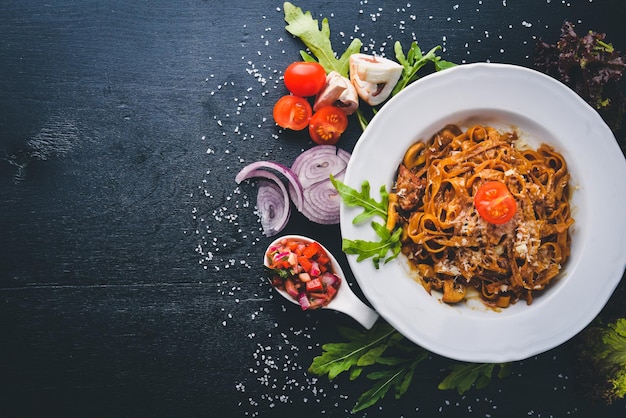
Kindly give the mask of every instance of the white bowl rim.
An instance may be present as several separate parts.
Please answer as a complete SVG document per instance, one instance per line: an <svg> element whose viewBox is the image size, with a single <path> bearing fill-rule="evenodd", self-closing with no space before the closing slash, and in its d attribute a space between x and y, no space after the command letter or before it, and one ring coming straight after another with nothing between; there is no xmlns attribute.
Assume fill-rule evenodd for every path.
<svg viewBox="0 0 626 418"><path fill-rule="evenodd" d="M404 152L412 142L429 137L447 123L461 123L473 118L479 122L507 125L527 135L531 146L537 140L553 144L565 156L572 175L575 191L572 198L576 223L573 229L572 254L561 279L530 306L522 302L500 312L444 304L426 293L421 285L410 278L401 257L375 270L370 260L357 262L355 255L348 255L348 262L363 293L383 318L409 339L432 352L457 360L479 362L501 362L519 360L544 352L567 341L592 321L605 305L622 277L626 263L626 217L620 215L626 201L626 162L613 134L596 111L565 85L537 71L510 64L477 63L462 65L432 74L415 82L386 103L372 120L353 150L344 181L348 185L359 190L363 181L368 180L374 198L382 184L390 189L394 174ZM341 233L343 238L373 240L377 239L369 223L355 226L351 221L361 210L341 204ZM590 277L596 282L589 287Z"/></svg>

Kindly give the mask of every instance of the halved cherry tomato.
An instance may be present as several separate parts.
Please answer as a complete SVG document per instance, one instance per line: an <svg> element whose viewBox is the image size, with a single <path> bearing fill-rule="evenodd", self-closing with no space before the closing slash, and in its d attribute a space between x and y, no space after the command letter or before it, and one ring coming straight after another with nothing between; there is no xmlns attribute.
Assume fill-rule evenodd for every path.
<svg viewBox="0 0 626 418"><path fill-rule="evenodd" d="M505 184L499 181L488 181L480 186L477 191L474 200L475 206L480 216L486 221L493 224L503 224L512 219L515 214L517 207L515 200L507 188Z"/></svg>
<svg viewBox="0 0 626 418"><path fill-rule="evenodd" d="M333 145L337 143L342 133L346 130L348 123L347 117L343 111L337 107L332 105L329 105L321 108L313 114L309 122L309 132L313 141L318 144L326 144Z"/></svg>
<svg viewBox="0 0 626 418"><path fill-rule="evenodd" d="M278 125L284 128L295 130L302 130L308 126L310 118L312 114L312 108L308 101L304 98L291 95L286 95L279 99L274 106L273 111L273 115L274 119Z"/></svg>
<svg viewBox="0 0 626 418"><path fill-rule="evenodd" d="M313 96L320 92L326 82L326 73L322 65L316 62L294 62L287 67L284 74L284 81L285 85L290 92L296 96L305 97Z"/></svg>

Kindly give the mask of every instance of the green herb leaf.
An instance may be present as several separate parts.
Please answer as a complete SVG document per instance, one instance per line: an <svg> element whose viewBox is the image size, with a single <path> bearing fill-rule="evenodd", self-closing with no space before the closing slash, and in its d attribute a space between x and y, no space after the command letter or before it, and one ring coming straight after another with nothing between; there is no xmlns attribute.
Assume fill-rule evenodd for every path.
<svg viewBox="0 0 626 418"><path fill-rule="evenodd" d="M576 354L575 363L576 379L581 388L581 394L588 400L599 404L610 405L618 400L626 397L626 317L622 317L624 312L622 308L626 305L623 304L610 313L599 316L594 322L576 337L573 349ZM623 293L615 300L620 302L624 300Z"/></svg>
<svg viewBox="0 0 626 418"><path fill-rule="evenodd" d="M607 325L606 330L603 334L602 339L603 349L598 351L601 358L605 358L610 362L626 369L626 318L620 318L614 323Z"/></svg>
<svg viewBox="0 0 626 418"><path fill-rule="evenodd" d="M473 386L477 389L483 388L490 383L494 369L496 365L500 367L498 375L499 378L505 377L510 372L510 363L464 363L450 366L451 372L442 380L438 386L440 390L456 389L459 394L463 394Z"/></svg>
<svg viewBox="0 0 626 418"><path fill-rule="evenodd" d="M598 52L602 52L613 53L616 51L611 43L607 43L597 38L596 42L596 46L594 46L594 50Z"/></svg>
<svg viewBox="0 0 626 418"><path fill-rule="evenodd" d="M381 198L380 203L370 196L370 185L368 181L364 181L361 187L361 192L356 190L336 179L331 175L330 179L333 185L337 190L343 201L347 205L353 207L362 207L364 211L353 219L353 224L360 223L374 216L378 215L385 221L387 220L388 200L388 194L384 185L380 189L380 194Z"/></svg>
<svg viewBox="0 0 626 418"><path fill-rule="evenodd" d="M375 404L378 400L383 398L386 394L389 387L389 385L385 383L384 379L380 379L380 381L373 387L367 391L362 394L358 399L357 403L352 410L352 413L358 412L371 406Z"/></svg>
<svg viewBox="0 0 626 418"><path fill-rule="evenodd" d="M361 332L350 328L340 327L338 332L348 339L348 342L326 344L322 346L323 352L321 356L315 357L308 371L318 375L327 375L331 380L343 372L348 372L350 380L354 380L361 376L365 369L370 370L365 378L374 381L374 385L360 396L354 407L353 413L369 407L381 399L393 388L396 399L404 395L412 382L417 364L428 357L428 352L422 348L407 341L401 334L388 324L384 322L378 322L370 330ZM392 349L391 355L384 355Z"/></svg>
<svg viewBox="0 0 626 418"><path fill-rule="evenodd" d="M349 71L349 59L350 55L360 52L362 43L358 38L353 39L349 46L341 56L334 52L330 39L330 30L327 18L323 19L320 28L317 20L312 18L310 11L303 12L301 8L295 6L289 2L285 2L283 6L285 19L288 24L286 30L301 40L317 59L318 62L325 68L326 72L336 71L347 78ZM302 50L301 55L305 61L310 61L314 59Z"/></svg>
<svg viewBox="0 0 626 418"><path fill-rule="evenodd" d="M367 118L363 113L360 108L356 110L355 114L362 130L363 132L367 127L369 123L369 122Z"/></svg>
<svg viewBox="0 0 626 418"><path fill-rule="evenodd" d="M403 376L404 368L389 370L383 370L385 371L371 373L367 375L368 379L375 380L376 384L372 388L365 392L359 397L357 402L352 411L354 413L370 407L385 396L389 388L393 385Z"/></svg>
<svg viewBox="0 0 626 418"><path fill-rule="evenodd" d="M368 374L367 378L376 382L374 386L360 396L352 412L358 412L371 406L384 397L390 388L394 389L395 398L398 399L406 393L413 379L416 366L428 356L427 352L419 347L415 346L415 351L413 356L404 359L394 358L394 363L400 365L397 367L376 371ZM391 362L386 361L380 363L389 365Z"/></svg>
<svg viewBox="0 0 626 418"><path fill-rule="evenodd" d="M386 263L396 258L401 253L401 229L397 228L392 232L378 222L372 221L371 225L380 239L379 241L355 240L344 238L342 242L342 250L347 254L358 254L357 262L371 257L374 264L378 270L381 262ZM380 188L381 201L377 201L370 196L370 185L367 180L362 183L360 192L336 179L331 175L330 179L345 204L352 207L360 207L364 210L352 220L354 225L376 216L386 222L389 195L384 185ZM391 255L387 255L391 250Z"/></svg>
<svg viewBox="0 0 626 418"><path fill-rule="evenodd" d="M333 379L343 372L353 369L361 368L358 364L359 360L365 355L369 353L373 354L371 350L377 347L386 346L385 342L392 334L397 333L392 327L384 323L376 323L369 331L363 332L350 332L351 341L344 343L330 343L322 345L323 355L315 357L308 371L318 375L328 375L329 380ZM385 351L381 350L378 354L379 356ZM357 376L361 371L359 369Z"/></svg>
<svg viewBox="0 0 626 418"><path fill-rule="evenodd" d="M266 274L266 275L270 280L276 275L284 279L289 277L293 274L290 270L286 269L275 269L265 266L264 265L264 270Z"/></svg>
<svg viewBox="0 0 626 418"><path fill-rule="evenodd" d="M376 361L378 364L390 366L395 366L407 362L406 358L390 356L388 357L384 357L380 356ZM413 346L413 351L415 350L415 346Z"/></svg>
<svg viewBox="0 0 626 418"><path fill-rule="evenodd" d="M352 367L351 371L350 369L350 374L349 378L350 380L354 380L358 378L361 374L364 369L364 367Z"/></svg>
<svg viewBox="0 0 626 418"><path fill-rule="evenodd" d="M407 53L405 54L399 41L394 44L394 50L397 60L403 67L403 72L399 81L392 92L392 96L396 94L408 85L419 78L418 71L428 63L431 62L435 65L435 70L438 71L452 67L457 65L451 62L446 61L436 54L441 48L441 46L436 46L429 51L424 56L416 41L412 43Z"/></svg>
<svg viewBox="0 0 626 418"><path fill-rule="evenodd" d="M357 366L370 366L377 363L376 362L389 346L386 344L382 344L371 349L361 356L357 361Z"/></svg>
<svg viewBox="0 0 626 418"><path fill-rule="evenodd" d="M380 241L352 240L345 238L342 241L342 250L347 254L353 254L358 255L357 260L358 262L371 257L376 268L379 269L381 261L384 265L394 259L401 253L401 243L400 239L402 231L399 227L392 233L383 225L376 222L370 223L380 238ZM387 256L390 250L392 255Z"/></svg>
<svg viewBox="0 0 626 418"><path fill-rule="evenodd" d="M620 399L626 397L626 318L618 318L616 322L607 325L603 331L600 346L597 355L602 361L599 363L603 370L611 370L606 373L607 381L611 388L609 395L604 399Z"/></svg>

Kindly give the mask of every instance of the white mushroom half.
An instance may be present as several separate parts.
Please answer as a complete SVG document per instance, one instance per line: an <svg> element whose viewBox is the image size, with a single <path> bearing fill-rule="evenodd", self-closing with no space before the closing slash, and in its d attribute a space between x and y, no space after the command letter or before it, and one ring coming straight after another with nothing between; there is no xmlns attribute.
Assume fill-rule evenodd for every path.
<svg viewBox="0 0 626 418"><path fill-rule="evenodd" d="M349 64L350 70L350 79L356 90L360 98L372 106L378 105L387 99L401 76L403 68L400 64L386 58L359 53L350 56Z"/></svg>
<svg viewBox="0 0 626 418"><path fill-rule="evenodd" d="M335 71L331 71L326 77L326 83L324 87L317 96L312 110L316 111L322 107L329 105L334 105L338 107L347 115L354 113L358 107L358 95L355 87L351 84L350 80Z"/></svg>

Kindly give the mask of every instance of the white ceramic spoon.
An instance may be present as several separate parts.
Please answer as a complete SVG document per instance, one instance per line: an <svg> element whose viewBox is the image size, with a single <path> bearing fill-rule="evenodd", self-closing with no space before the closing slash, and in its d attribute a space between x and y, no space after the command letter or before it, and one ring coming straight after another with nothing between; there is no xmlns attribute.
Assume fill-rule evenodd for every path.
<svg viewBox="0 0 626 418"><path fill-rule="evenodd" d="M371 328L379 317L378 313L365 304L354 294L347 281L339 263L330 251L320 244L329 256L332 265L333 273L341 278L341 283L334 298L325 306L321 309L330 309L342 312L352 317L367 329ZM267 248L264 254L264 265L268 267L267 253L270 248L276 245L283 239L292 240L297 240L309 243L315 241L310 238L298 235L286 235L278 238L271 243ZM295 304L299 303L285 291L274 287L277 292L281 294L284 298Z"/></svg>

